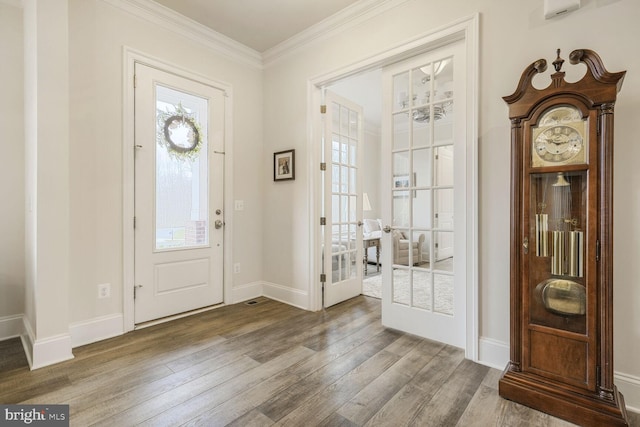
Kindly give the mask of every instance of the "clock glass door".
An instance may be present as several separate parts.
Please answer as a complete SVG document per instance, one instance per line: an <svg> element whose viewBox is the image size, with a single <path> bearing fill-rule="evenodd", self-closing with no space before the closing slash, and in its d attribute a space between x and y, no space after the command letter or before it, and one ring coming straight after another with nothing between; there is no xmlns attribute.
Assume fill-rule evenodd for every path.
<svg viewBox="0 0 640 427"><path fill-rule="evenodd" d="M529 138L530 159L525 168L524 224L529 224L523 240L524 257L523 280L527 296L523 312L528 314L523 320L523 334L526 350L523 354L523 370L548 378L572 383L577 386L595 389L595 373L593 360L596 356L594 322L589 323L589 313L596 313L595 267L586 260L596 252L596 241L593 231L596 227L595 212L588 211L589 201L597 198L593 181L597 175L595 162L589 163L590 148L588 136L589 121L576 106L563 105L545 110L537 122L530 127Z"/></svg>

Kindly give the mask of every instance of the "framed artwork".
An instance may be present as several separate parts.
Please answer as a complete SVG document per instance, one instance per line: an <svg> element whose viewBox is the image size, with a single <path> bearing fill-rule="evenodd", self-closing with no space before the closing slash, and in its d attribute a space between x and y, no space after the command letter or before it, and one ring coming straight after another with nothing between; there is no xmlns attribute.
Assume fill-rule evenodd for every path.
<svg viewBox="0 0 640 427"><path fill-rule="evenodd" d="M398 175L394 176L394 186L393 184L394 189L401 189L406 188L407 190L410 186L409 174L405 175Z"/></svg>
<svg viewBox="0 0 640 427"><path fill-rule="evenodd" d="M406 189L408 190L411 186L410 175L406 174L404 175L394 175L393 180L393 190L401 190ZM394 198L403 198L408 197L408 191L406 192L398 191L394 191ZM413 193L413 197L416 197L416 192L414 189ZM414 173L414 183L416 180L416 173Z"/></svg>
<svg viewBox="0 0 640 427"><path fill-rule="evenodd" d="M295 151L293 148L292 150L288 150L274 153L274 172L273 170L274 181L295 180Z"/></svg>

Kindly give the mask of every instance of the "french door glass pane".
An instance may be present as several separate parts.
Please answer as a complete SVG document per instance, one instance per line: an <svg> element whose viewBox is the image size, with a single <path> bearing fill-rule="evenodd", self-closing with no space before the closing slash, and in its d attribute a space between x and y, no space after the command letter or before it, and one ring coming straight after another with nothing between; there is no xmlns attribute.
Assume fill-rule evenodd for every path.
<svg viewBox="0 0 640 427"><path fill-rule="evenodd" d="M434 274L434 311L439 313L451 315L454 315L453 306L453 275Z"/></svg>
<svg viewBox="0 0 640 427"><path fill-rule="evenodd" d="M420 229L431 229L431 219L432 215L431 210L431 190L416 190L412 193L414 194L413 203L413 227Z"/></svg>
<svg viewBox="0 0 640 427"><path fill-rule="evenodd" d="M155 250L161 250L207 246L209 242L209 172L207 134L208 100L166 87L157 84L156 89L156 126L155 221ZM199 134L201 143L197 144Z"/></svg>
<svg viewBox="0 0 640 427"><path fill-rule="evenodd" d="M421 309L431 310L432 296L431 275L428 271L418 270L413 270L413 306Z"/></svg>
<svg viewBox="0 0 640 427"><path fill-rule="evenodd" d="M405 149L409 147L409 128L410 124L407 113L398 113L393 116L393 150L401 149Z"/></svg>
<svg viewBox="0 0 640 427"><path fill-rule="evenodd" d="M415 187L427 187L431 186L431 149L426 148L424 149L418 149L413 151L413 168L415 180Z"/></svg>
<svg viewBox="0 0 640 427"><path fill-rule="evenodd" d="M332 142L331 168L332 172L332 195L331 199L332 207L332 270L331 283L337 283L357 276L358 272L355 263L358 249L355 244L357 228L357 161L358 127L358 113L333 101L332 106L332 127L334 131Z"/></svg>
<svg viewBox="0 0 640 427"><path fill-rule="evenodd" d="M442 58L393 76L392 139L392 216L394 252L392 282L392 302L444 314L452 314L453 258L453 198L454 192L453 169L453 124L454 110L452 86L453 80L453 64L451 58Z"/></svg>

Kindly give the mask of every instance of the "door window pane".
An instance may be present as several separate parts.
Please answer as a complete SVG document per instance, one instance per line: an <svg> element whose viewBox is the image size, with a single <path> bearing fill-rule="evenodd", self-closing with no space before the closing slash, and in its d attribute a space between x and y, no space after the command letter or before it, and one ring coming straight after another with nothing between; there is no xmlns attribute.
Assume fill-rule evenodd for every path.
<svg viewBox="0 0 640 427"><path fill-rule="evenodd" d="M431 219L432 215L431 210L431 190L416 190L412 193L414 194L413 203L413 227L421 229L431 229Z"/></svg>
<svg viewBox="0 0 640 427"><path fill-rule="evenodd" d="M407 113L398 113L393 116L393 150L401 149L405 149L409 147L409 130L410 125Z"/></svg>
<svg viewBox="0 0 640 427"><path fill-rule="evenodd" d="M434 274L434 312L451 315L454 315L453 294L454 277L452 275Z"/></svg>
<svg viewBox="0 0 640 427"><path fill-rule="evenodd" d="M429 272L421 270L414 270L413 273L413 306L421 309L431 310L432 297L431 276Z"/></svg>
<svg viewBox="0 0 640 427"><path fill-rule="evenodd" d="M393 247L392 302L444 314L453 314L453 251L454 235L453 210L454 190L453 149L454 139L453 66L451 57L446 57L414 68L393 77L393 88L394 104L392 110L393 131L392 156L392 203Z"/></svg>
<svg viewBox="0 0 640 427"><path fill-rule="evenodd" d="M208 100L159 85L156 88L156 156L155 191L155 250L205 246L209 244L209 172L207 134Z"/></svg>
<svg viewBox="0 0 640 427"><path fill-rule="evenodd" d="M413 151L413 168L415 179L415 187L426 187L431 186L431 149L419 149Z"/></svg>
<svg viewBox="0 0 640 427"><path fill-rule="evenodd" d="M411 298L410 291L411 293L410 275L410 271L405 269L393 269L393 276L392 299L393 302L405 305L409 305Z"/></svg>

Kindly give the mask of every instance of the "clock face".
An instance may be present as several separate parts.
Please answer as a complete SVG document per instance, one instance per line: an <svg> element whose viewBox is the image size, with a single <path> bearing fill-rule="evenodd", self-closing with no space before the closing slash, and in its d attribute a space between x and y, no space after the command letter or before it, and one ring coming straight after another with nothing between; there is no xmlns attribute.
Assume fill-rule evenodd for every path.
<svg viewBox="0 0 640 427"><path fill-rule="evenodd" d="M579 110L574 107L565 105L558 107L553 107L543 114L537 127L532 127L532 167L559 165L586 163L587 129L587 120L583 119Z"/></svg>

